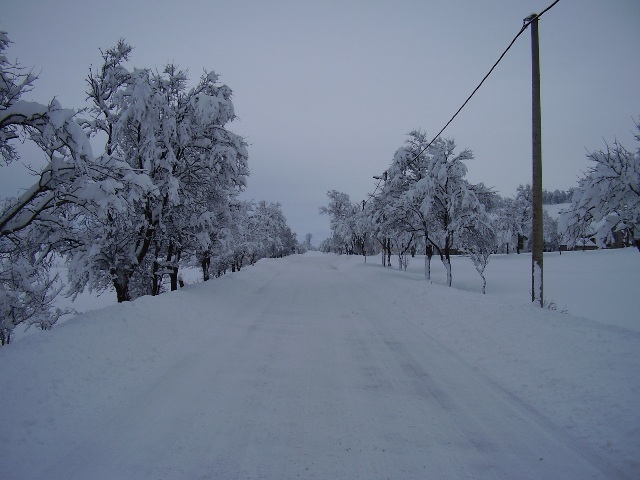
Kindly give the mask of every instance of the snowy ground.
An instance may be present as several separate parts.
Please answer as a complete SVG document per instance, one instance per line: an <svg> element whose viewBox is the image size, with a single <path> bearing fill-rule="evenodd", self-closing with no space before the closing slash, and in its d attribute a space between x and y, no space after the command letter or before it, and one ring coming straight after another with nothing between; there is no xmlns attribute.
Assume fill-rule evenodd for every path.
<svg viewBox="0 0 640 480"><path fill-rule="evenodd" d="M557 253L545 256L546 296L557 304L557 311L536 308L529 303L530 256L495 256L487 268L488 294L480 295L480 279L468 259L454 259L454 288L444 287L444 270L434 260L432 285L423 280L421 259L413 259L408 272L381 268L379 259L313 254L266 261L204 284L190 285L181 291L89 312L42 333L25 336L0 352L3 374L0 397L4 412L0 434L3 456L1 479L116 479L343 478L533 479L640 478L640 295L640 253L632 249L614 251Z"/></svg>

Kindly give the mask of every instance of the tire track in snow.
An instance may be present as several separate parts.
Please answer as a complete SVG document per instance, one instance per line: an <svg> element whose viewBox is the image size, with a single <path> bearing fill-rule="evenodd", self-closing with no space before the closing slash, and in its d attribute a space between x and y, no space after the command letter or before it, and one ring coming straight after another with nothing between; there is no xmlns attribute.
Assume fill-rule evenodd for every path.
<svg viewBox="0 0 640 480"><path fill-rule="evenodd" d="M242 470L243 460L256 428L253 414L262 404L260 378L268 374L270 362L278 346L262 334L270 314L283 301L281 296L264 294L270 283L280 272L266 282L251 296L255 301L234 305L233 314L215 323L220 331L205 332L185 355L173 359L155 380L148 383L123 404L117 405L108 412L95 412L100 416L87 426L86 437L78 439L66 455L43 472L42 478L105 478L189 478L199 470L208 479L211 471L220 471L218 478L227 478L231 475L243 476L250 473ZM224 446L219 441L207 447L211 431L207 427L223 431ZM243 362L242 351L251 351L247 357L260 362ZM208 313L215 316L216 308L213 304ZM206 298L201 295L193 299L207 302ZM185 453L186 448L195 449L195 453ZM185 458L193 463L185 465ZM216 416L216 411L227 414ZM185 426L191 428L187 434Z"/></svg>
<svg viewBox="0 0 640 480"><path fill-rule="evenodd" d="M425 331L406 321L404 326L416 330L410 335L402 338L403 342L397 339L396 329L391 327L393 319L401 323L403 318L402 307L395 305L392 309L383 301L376 301L373 309L367 302L362 302L363 309L372 313L365 316L371 319L375 329L382 342L395 358L400 368L411 381L418 395L427 400L435 400L443 410L450 413L471 445L481 452L491 451L495 449L494 442L489 442L477 435L479 430L469 429L469 425L476 423L466 408L460 405L462 396L454 397L446 393L423 367L417 357L411 354L407 348L410 344L416 352L417 339L422 338L423 344L418 347L426 351L437 351L439 356L443 358L450 357L450 362L455 363L457 368L464 370L481 381L512 408L514 408L547 432L564 447L568 448L592 465L600 473L584 477L588 472L577 474L569 469L566 473L571 478L627 478L622 472L601 456L549 420L525 401L483 373L471 366L456 353L439 342ZM361 296L378 299L383 298L360 286ZM382 322L380 312L385 312L389 322ZM496 475L496 478L510 478L508 476ZM539 461L544 462L544 456Z"/></svg>
<svg viewBox="0 0 640 480"><path fill-rule="evenodd" d="M510 395L404 317L403 308L388 304L383 284L362 285L356 269L346 267L342 259L300 257L259 270L259 278L239 276L231 281L251 288L242 294L206 296L204 288L183 295L197 306L190 309L212 317L212 327L149 373L150 378L120 405L107 412L98 412L71 450L41 477L51 479L92 478L174 479L179 478L441 478L460 479L592 478L615 477L615 472L593 458L588 458L547 420L528 409L526 403Z"/></svg>

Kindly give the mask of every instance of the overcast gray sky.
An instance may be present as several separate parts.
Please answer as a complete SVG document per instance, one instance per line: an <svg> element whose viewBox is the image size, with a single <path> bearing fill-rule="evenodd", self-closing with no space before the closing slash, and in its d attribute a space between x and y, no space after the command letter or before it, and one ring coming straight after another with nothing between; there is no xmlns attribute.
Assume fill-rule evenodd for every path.
<svg viewBox="0 0 640 480"><path fill-rule="evenodd" d="M411 129L420 128L435 135L469 95L521 27L523 18L548 6L552 0L236 1L57 0L3 0L0 26L14 42L7 55L41 73L30 99L47 102L55 95L65 108L85 106L85 81L90 65L100 65L99 48L108 48L124 37L134 48L130 66L161 69L168 61L188 69L194 82L204 69L213 70L233 89L237 119L228 127L249 141L251 175L245 197L282 203L287 220L300 239L312 232L315 244L329 234L329 218L318 216L318 207L326 203L326 190L335 189L349 194L354 203L364 199L376 187L372 176L383 172ZM640 3L636 0L562 0L540 19L544 188L571 188L588 165L585 154L616 138L635 150L633 120L640 115ZM442 135L454 138L460 148L470 148L477 158L468 163L470 180L494 187L502 195L513 195L518 184L531 182L531 82L530 31L522 35L479 92ZM2 196L27 187L30 180L19 174L20 166L0 169ZM29 152L22 160L35 163Z"/></svg>

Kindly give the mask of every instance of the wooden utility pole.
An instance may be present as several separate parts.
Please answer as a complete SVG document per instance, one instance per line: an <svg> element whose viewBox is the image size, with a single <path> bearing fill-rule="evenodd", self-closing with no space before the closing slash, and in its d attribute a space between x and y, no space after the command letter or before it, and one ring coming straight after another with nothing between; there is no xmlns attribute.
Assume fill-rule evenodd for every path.
<svg viewBox="0 0 640 480"><path fill-rule="evenodd" d="M543 233L542 183L542 157L541 124L540 79L539 51L538 14L533 14L524 21L530 21L531 31L532 71L532 152L533 168L532 191L533 196L532 245L532 285L531 290L532 302L538 301L541 307L544 307L543 292L543 246L544 242Z"/></svg>

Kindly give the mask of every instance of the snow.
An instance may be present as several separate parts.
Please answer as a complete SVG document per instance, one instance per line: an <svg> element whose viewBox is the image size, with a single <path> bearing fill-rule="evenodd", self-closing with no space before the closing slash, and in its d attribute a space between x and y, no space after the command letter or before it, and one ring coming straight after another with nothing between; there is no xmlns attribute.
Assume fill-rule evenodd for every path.
<svg viewBox="0 0 640 480"><path fill-rule="evenodd" d="M561 204L543 205L543 208L552 219L558 220L561 216L561 212L570 210L571 203L563 203Z"/></svg>
<svg viewBox="0 0 640 480"><path fill-rule="evenodd" d="M3 449L0 478L7 479L360 478L517 479L536 478L638 478L640 442L640 344L639 253L633 249L545 254L545 298L557 302L557 311L535 307L530 301L531 257L527 255L495 255L486 269L487 295L481 295L482 282L469 259L453 257L453 288L445 287L446 271L434 257L431 284L424 281L422 258L413 258L407 272L382 267L379 259L318 254L261 260L257 265L206 283L192 284L179 291L87 312L45 332L29 335L0 350L3 371L0 398L5 413L0 438Z"/></svg>
<svg viewBox="0 0 640 480"><path fill-rule="evenodd" d="M37 102L19 100L7 108L1 111L1 119L3 122L13 116L24 118L38 117L46 115L49 109L47 106Z"/></svg>

